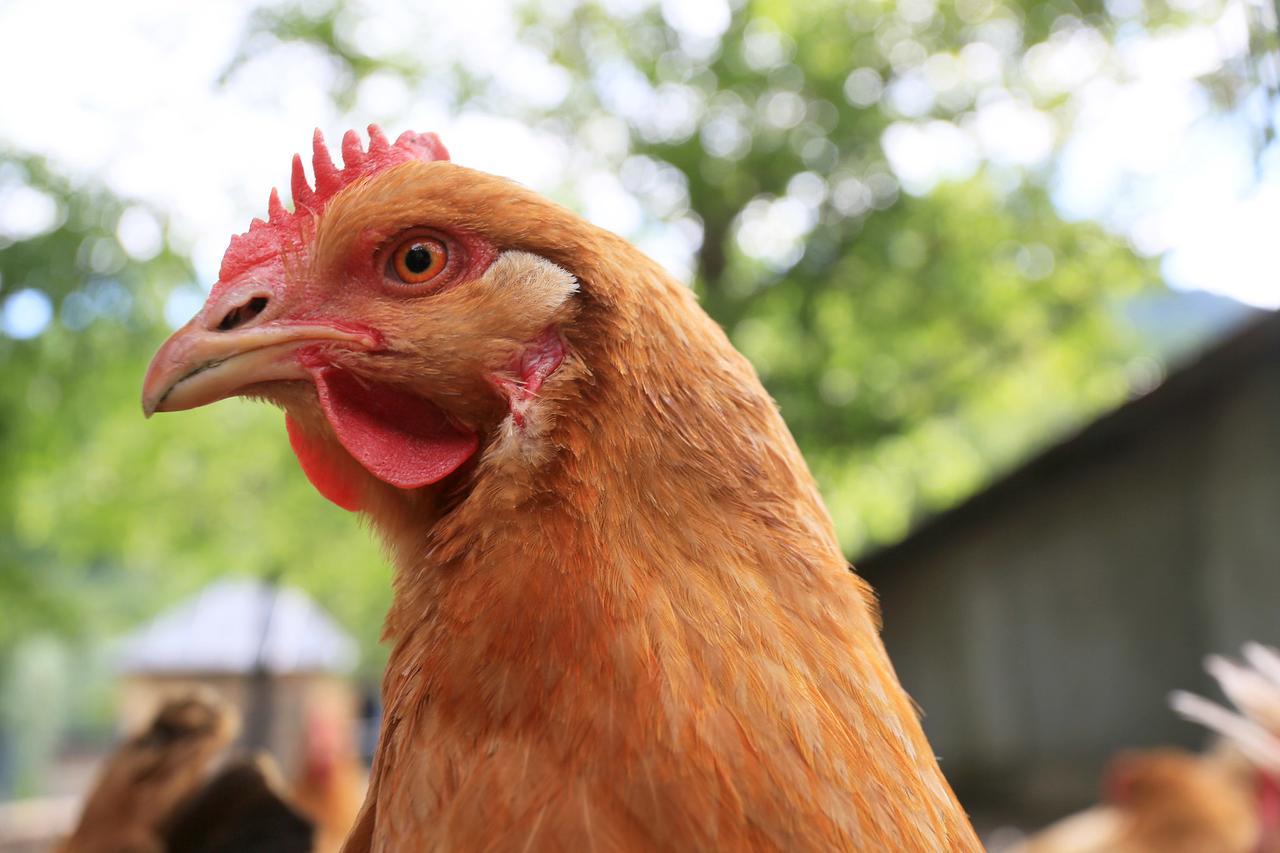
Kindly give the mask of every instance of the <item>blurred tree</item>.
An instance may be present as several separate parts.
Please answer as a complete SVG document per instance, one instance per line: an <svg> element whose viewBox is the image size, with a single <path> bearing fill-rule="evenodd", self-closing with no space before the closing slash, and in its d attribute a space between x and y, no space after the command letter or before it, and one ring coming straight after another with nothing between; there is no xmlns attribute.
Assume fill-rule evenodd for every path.
<svg viewBox="0 0 1280 853"><path fill-rule="evenodd" d="M35 796L45 790L44 774L63 733L69 716L67 700L71 691L67 680L70 668L65 644L49 633L36 633L19 644L0 695L0 727L9 727L24 734L13 743L8 767L0 767L0 792L9 787L17 796Z"/></svg>

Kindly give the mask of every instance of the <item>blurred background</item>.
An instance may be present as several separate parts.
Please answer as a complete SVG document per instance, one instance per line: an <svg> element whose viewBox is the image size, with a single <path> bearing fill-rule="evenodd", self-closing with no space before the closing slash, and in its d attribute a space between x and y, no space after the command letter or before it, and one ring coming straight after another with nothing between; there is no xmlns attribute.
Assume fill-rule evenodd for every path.
<svg viewBox="0 0 1280 853"><path fill-rule="evenodd" d="M1164 708L1168 689L1201 686L1200 656L1280 635L1280 331L1275 232L1280 220L1276 8L1269 0L851 0L797 4L767 0L474 0L452 4L306 0L302 3L11 0L0 7L0 371L0 800L74 803L98 758L160 683L223 679L251 710L254 683L277 679L278 748L292 756L304 741L311 701L337 707L355 750L366 752L384 650L377 641L391 574L369 535L300 477L276 410L236 400L144 424L138 400L142 373L157 344L202 304L230 235L245 230L317 125L334 141L350 126L438 131L457 162L521 180L635 242L689 284L763 376L817 475L847 553L882 592L888 648L962 799L992 825L1033 826L1092 799L1104 759L1120 746L1200 740Z"/></svg>

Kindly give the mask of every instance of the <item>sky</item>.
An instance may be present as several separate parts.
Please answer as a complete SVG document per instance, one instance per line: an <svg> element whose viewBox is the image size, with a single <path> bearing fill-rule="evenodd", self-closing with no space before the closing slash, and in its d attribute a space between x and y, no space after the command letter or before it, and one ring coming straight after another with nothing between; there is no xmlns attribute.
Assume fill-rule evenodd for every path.
<svg viewBox="0 0 1280 853"><path fill-rule="evenodd" d="M241 44L252 0L180 5L169 0L116 0L110 4L51 0L8 0L0 12L0 143L45 156L69 175L99 180L122 196L147 202L170 217L171 237L192 253L203 288L211 285L228 238L264 212L270 186L287 187L290 154L306 148L317 125L336 143L348 125L379 121L394 135L407 127L440 132L456 161L550 191L571 181L585 216L632 239L686 280L699 234L686 223L650 223L615 172L579 158L562 140L498 114L447 112L444 97L409 90L392 75L375 76L361 85L354 110L341 115L325 93L334 70L311 49L285 45L250 59L224 87L215 82ZM1158 34L1130 30L1113 53L1085 31L1070 32L1026 57L1027 76L1043 94L1070 93L1076 117L1062 147L1052 185L1056 206L1068 219L1096 219L1160 261L1172 286L1207 290L1259 306L1280 307L1271 243L1280 217L1280 152L1269 151L1257 162L1252 144L1256 124L1239 115L1214 115L1195 77L1245 55L1244 0L1231 0L1221 18L1196 29ZM983 162L1012 170L1042 167L1055 152L1053 120L992 84L974 112L960 125L927 119L930 92L960 74L979 81L992 73L993 57L978 48L941 60L925 62L920 73L883 93L901 116L882 140L895 176L907 192L925 193L939 180L965 177ZM353 37L369 50L402 47L443 51L467 45L459 59L492 76L506 96L554 104L568 83L551 63L516 38L510 0L479 0L434 6L429 30L411 5L365 0L371 13ZM0 234L19 236L50 227L57 209L0 167ZM725 0L663 2L666 19L694 44L714 39L729 21ZM127 251L142 259L158 250L161 233L155 219L140 206L123 218L118 235ZM32 334L49 321L48 305L31 293L9 297L0 324L12 334ZM804 208L789 196L743 225L798 240L806 227ZM195 287L176 293L166 312L176 326L197 310L203 294ZM605 116L592 131L604 144L625 145L624 127ZM845 92L854 101L879 83L851 73ZM930 2L903 4L929 12Z"/></svg>

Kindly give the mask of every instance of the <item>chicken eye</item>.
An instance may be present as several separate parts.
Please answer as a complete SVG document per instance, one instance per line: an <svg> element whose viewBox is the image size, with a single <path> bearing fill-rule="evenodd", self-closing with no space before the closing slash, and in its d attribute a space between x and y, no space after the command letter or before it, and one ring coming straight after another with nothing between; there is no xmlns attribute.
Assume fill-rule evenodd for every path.
<svg viewBox="0 0 1280 853"><path fill-rule="evenodd" d="M391 267L396 277L402 282L408 284L420 284L428 281L437 276L444 268L447 262L447 251L440 241L423 237L414 237L403 242L396 248L391 257Z"/></svg>

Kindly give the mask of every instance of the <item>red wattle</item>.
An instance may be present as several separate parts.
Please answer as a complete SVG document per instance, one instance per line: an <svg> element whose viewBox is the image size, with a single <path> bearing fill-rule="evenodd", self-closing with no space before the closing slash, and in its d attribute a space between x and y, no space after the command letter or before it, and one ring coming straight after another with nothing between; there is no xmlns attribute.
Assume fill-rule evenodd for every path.
<svg viewBox="0 0 1280 853"><path fill-rule="evenodd" d="M321 495L340 507L352 512L360 510L359 485L352 477L350 471L344 470L340 464L335 464L332 457L333 451L306 433L291 416L286 415L286 427L292 449L308 479Z"/></svg>
<svg viewBox="0 0 1280 853"><path fill-rule="evenodd" d="M375 478L402 489L412 489L438 482L464 464L478 449L478 436L454 426L439 408L426 399L391 386L369 383L343 370L322 366L311 369L323 411L342 445Z"/></svg>

